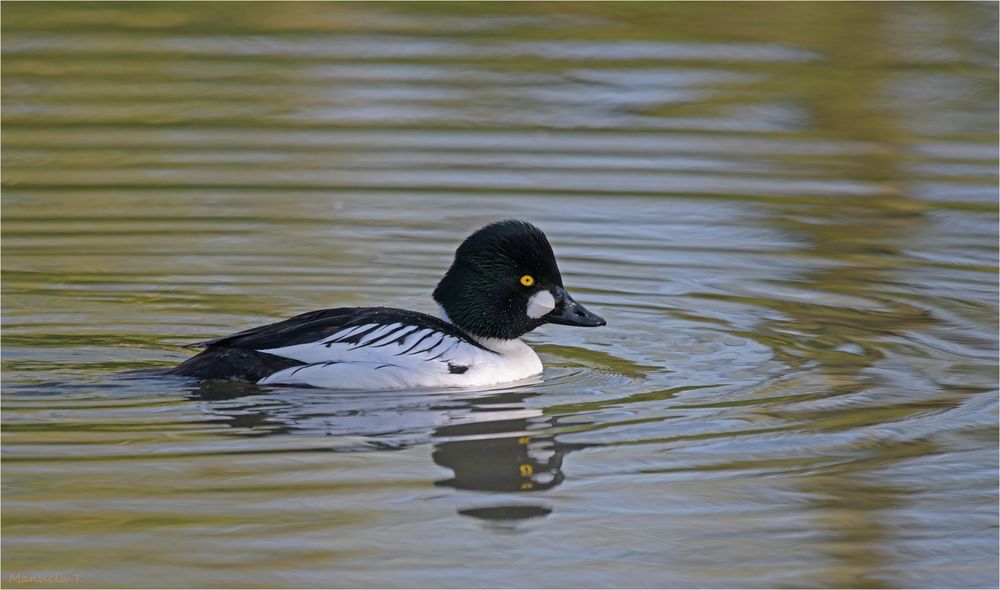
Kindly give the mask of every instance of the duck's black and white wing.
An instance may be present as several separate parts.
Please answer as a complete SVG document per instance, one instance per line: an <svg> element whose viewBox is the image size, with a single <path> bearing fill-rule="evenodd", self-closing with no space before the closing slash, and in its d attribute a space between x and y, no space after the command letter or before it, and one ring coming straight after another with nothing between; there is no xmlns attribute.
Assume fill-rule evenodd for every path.
<svg viewBox="0 0 1000 590"><path fill-rule="evenodd" d="M174 373L205 378L245 379L264 384L299 384L339 388L369 388L386 389L406 387L464 385L457 376L465 374L470 367L496 355L445 321L426 314L391 308L340 308L306 313L284 321L205 342L206 350L178 367Z"/></svg>

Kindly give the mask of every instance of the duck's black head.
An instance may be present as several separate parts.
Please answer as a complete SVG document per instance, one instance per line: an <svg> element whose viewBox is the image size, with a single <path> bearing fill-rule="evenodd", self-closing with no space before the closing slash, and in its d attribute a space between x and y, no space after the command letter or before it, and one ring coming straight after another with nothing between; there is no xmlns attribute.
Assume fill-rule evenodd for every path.
<svg viewBox="0 0 1000 590"><path fill-rule="evenodd" d="M602 326L607 322L574 301L564 289L560 272L550 245L542 231L526 221L507 220L490 224L476 231L459 246L453 263L434 291L433 296L455 326L477 338L515 339L545 323L581 326Z"/></svg>

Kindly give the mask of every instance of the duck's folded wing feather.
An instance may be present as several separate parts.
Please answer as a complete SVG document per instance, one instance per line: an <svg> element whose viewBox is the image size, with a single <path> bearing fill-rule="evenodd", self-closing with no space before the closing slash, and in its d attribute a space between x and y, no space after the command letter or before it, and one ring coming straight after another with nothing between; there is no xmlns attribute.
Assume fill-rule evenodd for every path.
<svg viewBox="0 0 1000 590"><path fill-rule="evenodd" d="M261 379L260 372L248 370L253 363L243 355L234 355L234 351L244 351L259 356L272 371L292 368L298 364L307 365L349 362L360 363L378 362L396 365L405 359L441 362L446 368L455 356L469 356L469 352L491 352L444 320L423 313L391 308L336 308L305 313L281 322L255 328L205 342L206 350L176 368L173 373L206 378ZM226 375L231 369L215 366L215 362L232 358L241 358L238 374Z"/></svg>

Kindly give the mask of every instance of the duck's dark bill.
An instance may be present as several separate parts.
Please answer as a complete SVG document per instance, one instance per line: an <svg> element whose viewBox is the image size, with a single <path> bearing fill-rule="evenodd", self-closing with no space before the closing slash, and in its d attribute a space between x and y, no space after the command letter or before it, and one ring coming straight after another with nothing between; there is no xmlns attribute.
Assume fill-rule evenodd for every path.
<svg viewBox="0 0 1000 590"><path fill-rule="evenodd" d="M606 321L599 316L589 311L584 307L575 301L568 293L561 289L557 293L557 308L542 318L547 322L555 324L586 327L593 327L606 325Z"/></svg>

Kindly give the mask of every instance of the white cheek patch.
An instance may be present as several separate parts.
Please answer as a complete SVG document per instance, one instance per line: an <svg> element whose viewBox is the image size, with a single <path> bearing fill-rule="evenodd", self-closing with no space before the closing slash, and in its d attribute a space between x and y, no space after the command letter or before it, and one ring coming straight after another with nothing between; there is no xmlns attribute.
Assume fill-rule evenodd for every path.
<svg viewBox="0 0 1000 590"><path fill-rule="evenodd" d="M555 307L555 300L551 292L547 290L541 290L530 297L527 307L527 314L529 318L538 319L552 311Z"/></svg>

